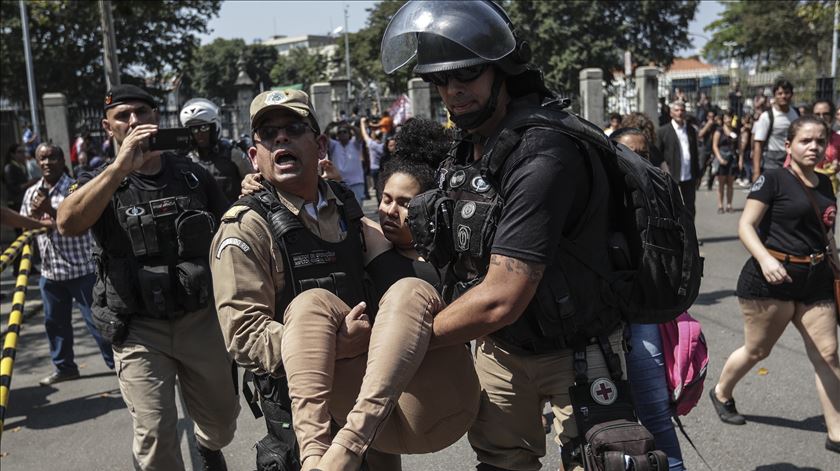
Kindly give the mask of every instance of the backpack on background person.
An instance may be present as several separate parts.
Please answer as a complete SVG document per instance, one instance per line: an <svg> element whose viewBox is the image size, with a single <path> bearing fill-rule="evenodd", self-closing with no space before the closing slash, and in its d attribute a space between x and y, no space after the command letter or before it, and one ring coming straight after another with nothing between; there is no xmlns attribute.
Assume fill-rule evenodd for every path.
<svg viewBox="0 0 840 471"><path fill-rule="evenodd" d="M686 416L697 404L702 396L709 359L706 341L699 322L685 311L675 319L659 325L668 388L674 416Z"/></svg>
<svg viewBox="0 0 840 471"><path fill-rule="evenodd" d="M694 318L686 311L673 320L659 324L660 334L666 379L671 405L672 417L683 435L706 466L710 467L685 430L679 416L685 416L696 406L702 396L709 360L707 343L699 321Z"/></svg>

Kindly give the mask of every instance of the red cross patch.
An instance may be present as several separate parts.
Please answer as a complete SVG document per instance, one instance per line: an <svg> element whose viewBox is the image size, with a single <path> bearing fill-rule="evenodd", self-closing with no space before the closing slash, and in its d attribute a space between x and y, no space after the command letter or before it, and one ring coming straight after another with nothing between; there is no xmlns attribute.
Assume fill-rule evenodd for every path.
<svg viewBox="0 0 840 471"><path fill-rule="evenodd" d="M596 403L603 405L609 405L615 402L617 398L617 387L612 381L606 378L597 378L591 383L590 392L591 396Z"/></svg>

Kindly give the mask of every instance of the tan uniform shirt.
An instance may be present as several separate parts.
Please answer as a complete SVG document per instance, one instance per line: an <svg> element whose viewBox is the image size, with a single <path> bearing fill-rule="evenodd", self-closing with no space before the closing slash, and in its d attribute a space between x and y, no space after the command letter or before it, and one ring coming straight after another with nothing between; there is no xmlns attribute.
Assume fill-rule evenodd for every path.
<svg viewBox="0 0 840 471"><path fill-rule="evenodd" d="M227 349L239 365L259 373L276 373L281 365L282 312L276 312L276 302L285 287L284 268L281 254L273 240L267 223L260 215L244 206L233 206L223 215L220 228L211 245L210 260L216 306ZM318 181L321 200L318 205L317 220L308 213L301 198L278 190L279 200L299 218L307 229L317 236L329 242L340 242L347 234L340 229L340 215L339 206L343 204L324 181Z"/></svg>

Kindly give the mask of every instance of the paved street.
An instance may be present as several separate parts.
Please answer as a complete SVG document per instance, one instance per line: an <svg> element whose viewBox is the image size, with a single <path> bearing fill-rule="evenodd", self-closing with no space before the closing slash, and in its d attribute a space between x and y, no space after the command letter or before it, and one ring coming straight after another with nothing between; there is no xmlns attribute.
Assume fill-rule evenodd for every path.
<svg viewBox="0 0 840 471"><path fill-rule="evenodd" d="M37 381L50 373L51 369L43 326L43 315L38 311L25 320L20 340L2 442L2 467L3 471L131 469L131 424L113 373L107 370L77 313L76 331L77 335L76 356L84 378L52 387L40 387ZM840 470L840 457L824 450L825 426L816 395L813 374L798 333L791 327L784 334L771 356L747 375L735 392L739 407L749 423L741 427L722 424L717 418L707 398L682 422L713 470ZM703 190L698 193L698 232L705 242L701 249L706 258L705 273L700 297L691 312L702 321L710 349L711 361L706 388L712 388L727 355L742 343L742 321L733 292L738 273L747 256L735 234L739 213L715 215L715 193ZM262 420L255 420L243 402L235 440L225 451L231 471L254 469L253 444L265 434ZM474 456L463 438L455 445L436 454L404 457L404 470L465 470L474 468ZM190 470L190 424L187 418L179 421L183 454ZM699 470L705 467L686 441L681 438L686 463L690 469ZM555 445L549 443L543 470L557 469L558 455ZM37 299L37 283L32 280L27 305ZM3 276L2 292L10 293L10 269ZM10 306L6 297L2 306L2 322L5 328ZM735 208L743 207L744 193L736 189ZM767 369L765 376L758 373L759 367Z"/></svg>

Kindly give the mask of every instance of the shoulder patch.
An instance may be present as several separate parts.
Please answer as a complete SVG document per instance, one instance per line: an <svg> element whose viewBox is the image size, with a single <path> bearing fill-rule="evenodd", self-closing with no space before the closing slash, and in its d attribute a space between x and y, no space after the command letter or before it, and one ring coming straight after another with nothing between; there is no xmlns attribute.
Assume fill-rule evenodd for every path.
<svg viewBox="0 0 840 471"><path fill-rule="evenodd" d="M246 206L242 205L234 205L226 211L221 218L223 222L228 222L235 221L241 218L242 214L250 209Z"/></svg>
<svg viewBox="0 0 840 471"><path fill-rule="evenodd" d="M77 182L75 182L71 184L68 189L68 195L73 193L78 187L79 186Z"/></svg>
<svg viewBox="0 0 840 471"><path fill-rule="evenodd" d="M250 246L244 241L238 238L230 237L223 240L220 244L215 255L216 259L220 259L221 254L224 249L229 246L233 246L237 247L242 250L246 254L251 251Z"/></svg>

